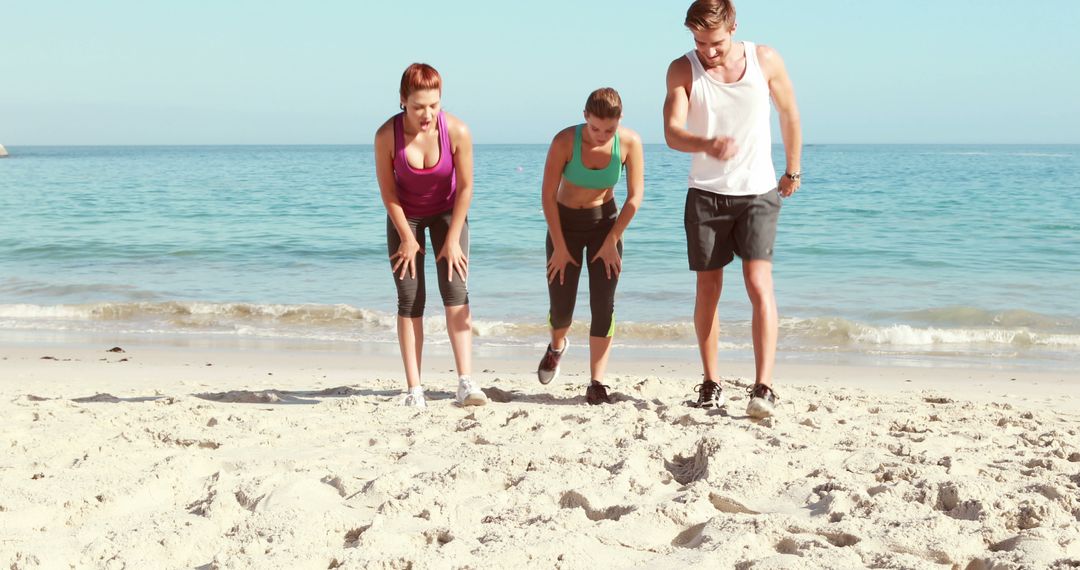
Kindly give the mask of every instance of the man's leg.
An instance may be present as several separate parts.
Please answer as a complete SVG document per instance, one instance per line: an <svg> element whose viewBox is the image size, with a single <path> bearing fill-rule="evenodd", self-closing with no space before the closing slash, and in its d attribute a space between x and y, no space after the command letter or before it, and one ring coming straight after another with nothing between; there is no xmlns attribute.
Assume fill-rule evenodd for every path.
<svg viewBox="0 0 1080 570"><path fill-rule="evenodd" d="M781 203L776 189L752 198L744 215L737 220L735 230L737 246L736 251L743 259L743 270L746 289L752 305L752 334L754 346L756 371L755 385L751 392L746 414L755 418L764 418L773 414L776 398L772 386L778 331L778 316L772 276L772 260L777 224Z"/></svg>
<svg viewBox="0 0 1080 570"><path fill-rule="evenodd" d="M755 382L771 387L778 333L778 314L772 278L772 262L767 260L744 260L743 271L746 289L752 305L752 335L755 355L756 375Z"/></svg>
<svg viewBox="0 0 1080 570"><path fill-rule="evenodd" d="M697 280L694 317L695 329L703 368L704 380L717 382L719 378L719 358L718 354L719 334L718 304L721 295L723 279L723 268L714 270L696 272Z"/></svg>
<svg viewBox="0 0 1080 570"><path fill-rule="evenodd" d="M686 231L689 268L696 273L696 291L694 315L695 328L703 369L703 381L695 388L698 394L696 406L702 408L711 408L723 405L725 399L719 384L719 328L718 305L723 285L723 268L733 260L734 244L732 237L735 211L731 208L731 198L695 189L689 189L684 214L684 226Z"/></svg>

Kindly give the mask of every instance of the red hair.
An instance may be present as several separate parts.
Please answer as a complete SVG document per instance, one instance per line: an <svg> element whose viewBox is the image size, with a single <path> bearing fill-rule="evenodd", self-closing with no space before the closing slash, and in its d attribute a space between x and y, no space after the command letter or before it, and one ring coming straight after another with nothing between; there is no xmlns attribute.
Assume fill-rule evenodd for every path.
<svg viewBox="0 0 1080 570"><path fill-rule="evenodd" d="M441 93L442 82L440 74L430 65L422 63L414 63L407 67L402 76L400 87L400 95L403 100L415 91L429 89L438 89Z"/></svg>

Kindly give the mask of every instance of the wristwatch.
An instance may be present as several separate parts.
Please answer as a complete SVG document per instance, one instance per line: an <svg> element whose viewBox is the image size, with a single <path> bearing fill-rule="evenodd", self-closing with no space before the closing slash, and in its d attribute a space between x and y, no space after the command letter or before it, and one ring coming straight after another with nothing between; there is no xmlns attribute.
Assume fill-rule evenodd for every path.
<svg viewBox="0 0 1080 570"><path fill-rule="evenodd" d="M801 171L797 171L793 173L786 173L783 175L796 182L800 181L801 177Z"/></svg>

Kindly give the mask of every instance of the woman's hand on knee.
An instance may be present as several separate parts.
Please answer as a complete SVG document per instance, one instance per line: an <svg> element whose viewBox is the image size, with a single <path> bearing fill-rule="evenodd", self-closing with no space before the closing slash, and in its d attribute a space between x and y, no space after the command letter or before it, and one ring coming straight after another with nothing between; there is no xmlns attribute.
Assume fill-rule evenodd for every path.
<svg viewBox="0 0 1080 570"><path fill-rule="evenodd" d="M598 261L602 261L608 279L619 276L621 272L621 255L618 250L617 240L606 239L596 255L589 262L594 263Z"/></svg>
<svg viewBox="0 0 1080 570"><path fill-rule="evenodd" d="M580 263L576 261L565 247L561 248L556 247L548 261L547 267L548 277L548 282L553 283L557 277L560 285L564 284L567 264L572 264L580 267Z"/></svg>
<svg viewBox="0 0 1080 570"><path fill-rule="evenodd" d="M448 266L448 280L452 282L456 270L464 279L468 277L468 259L462 250L459 244L454 240L448 240L442 249L438 256L436 261L446 259Z"/></svg>
<svg viewBox="0 0 1080 570"><path fill-rule="evenodd" d="M417 240L412 240L402 241L397 251L390 256L393 264L392 271L400 280L404 280L407 273L411 278L415 279L416 275L416 255L422 251Z"/></svg>

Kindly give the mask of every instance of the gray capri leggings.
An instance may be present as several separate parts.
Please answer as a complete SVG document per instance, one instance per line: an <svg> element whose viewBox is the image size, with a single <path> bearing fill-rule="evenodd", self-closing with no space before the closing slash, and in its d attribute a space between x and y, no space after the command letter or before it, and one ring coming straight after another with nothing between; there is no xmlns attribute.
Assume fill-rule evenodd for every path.
<svg viewBox="0 0 1080 570"><path fill-rule="evenodd" d="M570 254L577 263L588 266L591 315L590 337L612 337L614 330L614 299L618 276L608 278L602 261L588 263L596 254L614 225L618 211L613 199L597 207L585 209L572 209L559 204L559 212L561 229ZM565 276L562 285L558 279L548 284L550 305L549 319L552 329L566 328L571 325L577 294L581 267L567 263L565 270ZM547 258L553 254L554 248L549 234L546 242ZM622 241L617 244L618 253L622 255Z"/></svg>
<svg viewBox="0 0 1080 570"><path fill-rule="evenodd" d="M432 245L432 255L436 257L444 244L449 228L452 211L447 211L442 213L420 218L406 218L420 246L420 251L417 255L415 277L406 274L404 279L399 279L397 274L393 275L398 297L398 316L415 318L423 316L425 306L426 294L424 271L426 253L425 242L425 228L430 230ZM446 259L441 259L436 264L438 284L444 307L468 305L467 279L459 271L455 273L454 280L450 281L448 277L448 263ZM387 235L388 255L392 255L400 248L401 240L394 225L388 215L387 220ZM459 241L462 250L468 255L469 249L469 228L467 218L462 229Z"/></svg>

